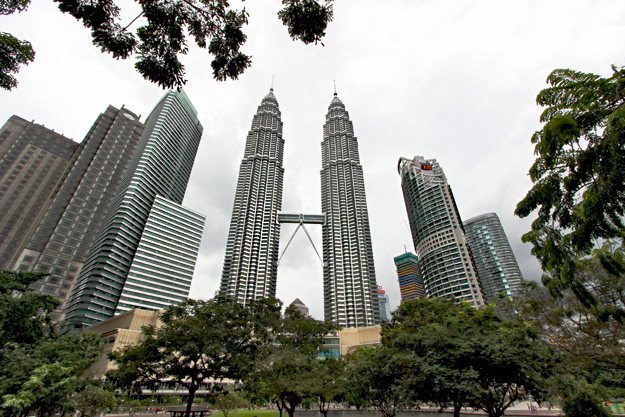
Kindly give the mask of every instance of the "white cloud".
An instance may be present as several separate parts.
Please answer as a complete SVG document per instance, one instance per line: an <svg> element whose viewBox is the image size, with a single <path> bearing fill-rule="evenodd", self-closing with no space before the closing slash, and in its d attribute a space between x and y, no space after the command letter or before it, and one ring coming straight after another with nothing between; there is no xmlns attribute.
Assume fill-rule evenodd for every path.
<svg viewBox="0 0 625 417"><path fill-rule="evenodd" d="M529 229L530 221L513 217L514 207L531 186L526 174L534 158L530 135L540 127L535 99L551 69L565 67L608 75L612 64L625 64L623 50L613 46L625 44L625 28L619 25L625 13L625 3L615 0L531 0L520 2L481 0L410 1L336 0L334 18L323 46L308 46L292 41L276 17L280 2L249 1L242 3L250 12L249 38L244 50L253 56L253 65L239 80L219 83L212 79L209 53L192 46L184 60L189 81L185 89L197 109L205 130L184 204L208 216L191 296L209 299L218 289L237 175L246 135L259 103L270 87L272 76L284 123L285 155L284 210L314 213L320 212L320 147L324 117L333 94L333 80L350 114L359 143L367 193L378 281L388 291L393 307L400 301L393 257L412 247L396 165L399 157L419 155L439 159L452 186L462 217L466 218L493 211L499 215L526 278L539 279L540 269L519 237ZM12 92L0 92L0 122L14 114L41 123L80 141L100 112L110 105L126 107L146 117L163 92L134 73L132 61L116 61L92 47L88 31L68 15L61 14L52 2L34 2L26 13L0 17L2 29L32 42L37 54L36 61L19 73L19 87ZM311 246L300 230L279 267L278 295L288 304L298 296L317 318L323 317L321 266ZM320 230L309 228L319 250L321 246ZM281 251L293 230L284 228ZM134 8L123 15L132 20Z"/></svg>

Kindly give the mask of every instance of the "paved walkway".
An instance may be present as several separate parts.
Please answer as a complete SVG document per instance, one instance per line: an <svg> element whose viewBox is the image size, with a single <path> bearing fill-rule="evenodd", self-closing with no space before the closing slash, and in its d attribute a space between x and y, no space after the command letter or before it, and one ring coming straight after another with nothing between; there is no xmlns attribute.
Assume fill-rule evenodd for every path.
<svg viewBox="0 0 625 417"><path fill-rule="evenodd" d="M532 412L528 406L538 407L536 402L523 401L508 408L505 412L505 416L558 416L562 415L562 411L558 408L553 408L549 410L545 407L538 408ZM156 414L152 413L135 413L134 417L170 417L169 412L160 412ZM467 409L466 412L463 408L462 414L486 415L483 411L475 411L471 409ZM438 412L438 408L430 408L422 407L421 412L431 412L433 413ZM106 414L106 417L129 417L129 414L118 414L115 413L111 414ZM283 413L283 417L288 417L287 412ZM297 416L297 412L294 414Z"/></svg>

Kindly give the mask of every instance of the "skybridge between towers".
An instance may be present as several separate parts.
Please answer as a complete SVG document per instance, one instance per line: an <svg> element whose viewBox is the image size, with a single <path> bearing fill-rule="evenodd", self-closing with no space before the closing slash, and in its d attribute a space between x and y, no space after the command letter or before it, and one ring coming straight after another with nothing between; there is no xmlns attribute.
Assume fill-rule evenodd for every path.
<svg viewBox="0 0 625 417"><path fill-rule="evenodd" d="M302 227L322 264L324 264L320 255L316 248L314 243L305 226L305 224L313 224L324 225L326 220L325 214L300 214L282 213L278 213L278 223L281 224L285 223L294 224L298 224L298 225L278 260L278 266L285 253L298 230Z"/></svg>

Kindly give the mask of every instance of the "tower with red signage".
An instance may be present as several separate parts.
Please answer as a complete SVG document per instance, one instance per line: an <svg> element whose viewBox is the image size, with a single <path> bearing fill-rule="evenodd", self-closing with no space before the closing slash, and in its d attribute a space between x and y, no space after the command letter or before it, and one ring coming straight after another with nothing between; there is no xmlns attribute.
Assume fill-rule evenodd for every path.
<svg viewBox="0 0 625 417"><path fill-rule="evenodd" d="M427 296L467 300L477 308L484 305L483 292L465 236L462 222L450 187L443 171L436 159L426 159L421 156L416 156L412 159L400 158L398 165L398 170L402 180L402 189L419 266Z"/></svg>

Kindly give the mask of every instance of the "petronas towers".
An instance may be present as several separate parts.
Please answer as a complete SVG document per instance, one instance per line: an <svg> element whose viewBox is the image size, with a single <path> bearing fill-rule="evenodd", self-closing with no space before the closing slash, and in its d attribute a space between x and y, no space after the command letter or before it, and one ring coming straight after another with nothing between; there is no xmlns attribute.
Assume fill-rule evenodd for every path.
<svg viewBox="0 0 625 417"><path fill-rule="evenodd" d="M253 120L251 129L247 137L245 151L239 174L227 244L220 292L245 304L251 300L274 297L276 292L280 229L280 223L322 224L323 246L323 275L325 319L343 327L363 327L379 324L379 312L376 281L362 167L359 160L358 145L348 113L336 94L329 106L323 131L321 183L323 215L281 214L284 169L283 164L284 143L279 106L272 89L262 101Z"/></svg>
<svg viewBox="0 0 625 417"><path fill-rule="evenodd" d="M251 300L275 297L280 230L277 213L281 210L284 169L282 165L284 144L280 111L273 90L263 99L253 120L251 129L247 137L244 155L238 179L221 283L220 292L244 304Z"/></svg>
<svg viewBox="0 0 625 417"><path fill-rule="evenodd" d="M343 104L336 94L329 106L323 131L321 183L322 210L326 217L322 230L323 238L324 276L324 306L325 318L343 327L364 327L379 323L379 307L370 231L362 167L359 160L358 143L354 135L352 123Z"/></svg>

